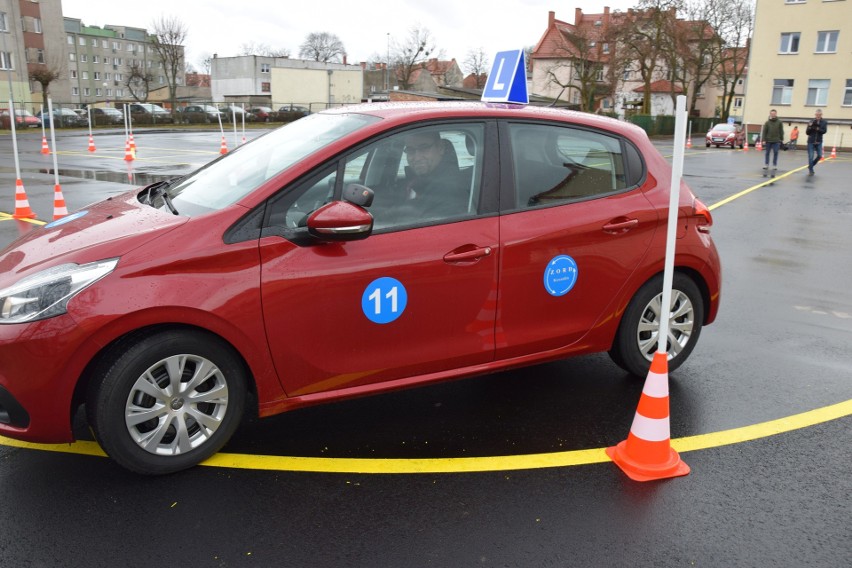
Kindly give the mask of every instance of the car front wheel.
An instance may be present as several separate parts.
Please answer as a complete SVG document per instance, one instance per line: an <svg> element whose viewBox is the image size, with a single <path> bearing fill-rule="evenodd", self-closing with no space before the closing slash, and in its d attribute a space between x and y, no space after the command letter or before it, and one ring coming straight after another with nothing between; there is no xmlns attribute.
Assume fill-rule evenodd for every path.
<svg viewBox="0 0 852 568"><path fill-rule="evenodd" d="M609 354L613 361L625 370L637 376L645 376L658 346L660 321L663 315L662 304L663 276L658 275L647 282L640 288L630 302L624 314ZM687 276L681 273L674 273L673 280L671 309L669 315L669 328L667 344L668 370L674 372L688 357L698 340L702 327L704 315L704 303L696 284Z"/></svg>
<svg viewBox="0 0 852 568"><path fill-rule="evenodd" d="M104 451L120 465L134 472L152 475L172 473L194 466L220 450L239 425L246 400L247 374L240 359L231 347L219 338L200 331L171 330L148 335L132 336L117 344L107 355L90 385L86 405L89 424Z"/></svg>

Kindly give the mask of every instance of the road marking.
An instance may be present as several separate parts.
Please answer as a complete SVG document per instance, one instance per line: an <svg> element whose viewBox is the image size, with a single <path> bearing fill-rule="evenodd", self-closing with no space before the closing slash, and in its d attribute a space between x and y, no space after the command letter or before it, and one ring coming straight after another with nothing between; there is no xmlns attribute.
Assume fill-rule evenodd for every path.
<svg viewBox="0 0 852 568"><path fill-rule="evenodd" d="M807 164L777 176L773 178L769 178L765 181L761 183L748 188L738 193L728 197L708 207L711 211L715 209L731 202L756 190L769 185L777 181L799 172L807 168ZM825 161L826 163L834 158L826 158Z"/></svg>
<svg viewBox="0 0 852 568"><path fill-rule="evenodd" d="M370 474L432 474L524 470L585 465L611 461L603 448L522 455L453 458L391 459L369 458L323 458L219 453L204 462L200 466L239 469L324 473ZM751 441L790 432L852 415L852 398L841 403L762 423L718 432L673 439L670 446L679 452L688 452L709 449ZM0 436L0 445L21 448L83 455L107 457L95 442L80 441L70 444L35 444L13 440Z"/></svg>

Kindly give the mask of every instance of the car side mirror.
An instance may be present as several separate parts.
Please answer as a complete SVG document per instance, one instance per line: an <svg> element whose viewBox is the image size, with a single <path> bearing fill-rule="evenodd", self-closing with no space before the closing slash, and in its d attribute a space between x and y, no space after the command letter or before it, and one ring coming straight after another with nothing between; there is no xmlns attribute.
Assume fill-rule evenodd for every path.
<svg viewBox="0 0 852 568"><path fill-rule="evenodd" d="M347 201L334 201L323 206L312 213L307 220L307 227L310 234L321 241L328 242L351 241L365 239L371 234L373 226L373 216L360 206Z"/></svg>

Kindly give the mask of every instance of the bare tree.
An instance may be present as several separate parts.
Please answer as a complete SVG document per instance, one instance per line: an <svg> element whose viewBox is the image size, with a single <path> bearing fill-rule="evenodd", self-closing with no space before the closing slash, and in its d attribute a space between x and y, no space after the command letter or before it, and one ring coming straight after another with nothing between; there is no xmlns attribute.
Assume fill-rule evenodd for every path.
<svg viewBox="0 0 852 568"><path fill-rule="evenodd" d="M183 77L182 72L184 68L184 49L183 45L188 35L188 28L178 17L162 15L152 25L153 34L151 38L152 47L163 65L166 80L169 90L169 97L173 113L176 108L178 79Z"/></svg>
<svg viewBox="0 0 852 568"><path fill-rule="evenodd" d="M667 49L670 49L671 24L676 18L676 12L681 3L680 0L640 0L639 9L628 11L614 27L619 47L623 51L622 55L633 62L633 66L637 69L644 84L642 110L642 114L651 114L651 84L662 76L662 64Z"/></svg>
<svg viewBox="0 0 852 568"><path fill-rule="evenodd" d="M124 82L125 86L132 97L139 102L146 102L150 92L150 87L154 79L152 74L146 67L143 62L134 59L129 66Z"/></svg>
<svg viewBox="0 0 852 568"><path fill-rule="evenodd" d="M308 34L300 47L299 56L302 58L324 63L333 62L341 62L346 53L344 45L337 35L327 32L313 32Z"/></svg>
<svg viewBox="0 0 852 568"><path fill-rule="evenodd" d="M754 13L755 7L754 0L730 0L723 4L724 12L724 25L720 27L718 31L725 43L725 48L722 54L717 70L718 81L723 91L721 118L727 120L735 96L737 84L744 74L748 59L749 43L754 28Z"/></svg>
<svg viewBox="0 0 852 568"><path fill-rule="evenodd" d="M55 65L49 65L40 66L29 74L31 79L41 85L42 91L42 100L46 102L50 96L49 89L49 85L53 82L62 79L63 75L62 65L59 64Z"/></svg>
<svg viewBox="0 0 852 568"><path fill-rule="evenodd" d="M429 30L418 26L409 29L408 36L401 42L393 41L390 54L391 65L394 69L398 81L402 89L408 89L412 87L414 73L423 66L436 49L434 41Z"/></svg>
<svg viewBox="0 0 852 568"><path fill-rule="evenodd" d="M212 66L212 56L209 52L204 52L198 57L197 62L198 65L201 70L200 72L206 74L210 74Z"/></svg>
<svg viewBox="0 0 852 568"><path fill-rule="evenodd" d="M464 65L468 73L474 74L476 82L476 87L480 89L484 87L487 79L487 72L489 71L490 61L483 47L479 47L468 51L464 61Z"/></svg>
<svg viewBox="0 0 852 568"><path fill-rule="evenodd" d="M561 87L560 95L565 91L577 93L580 109L587 112L593 109L598 91L598 82L603 80L603 67L600 61L600 48L597 35L588 28L578 27L575 32L571 33L563 31L559 36L558 44L554 47L555 61L545 67L548 83Z"/></svg>
<svg viewBox="0 0 852 568"><path fill-rule="evenodd" d="M290 51L285 48L274 48L264 43L247 42L241 45L238 55L253 55L265 57L280 58L290 58Z"/></svg>

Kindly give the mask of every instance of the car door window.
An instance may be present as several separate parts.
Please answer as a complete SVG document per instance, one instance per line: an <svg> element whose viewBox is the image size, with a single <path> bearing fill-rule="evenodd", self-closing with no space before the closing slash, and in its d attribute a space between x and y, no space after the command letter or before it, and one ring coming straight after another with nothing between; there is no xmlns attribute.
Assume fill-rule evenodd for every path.
<svg viewBox="0 0 852 568"><path fill-rule="evenodd" d="M513 160L516 194L516 208L521 209L545 206L609 195L627 188L621 140L602 133L560 126L523 124L509 124Z"/></svg>

